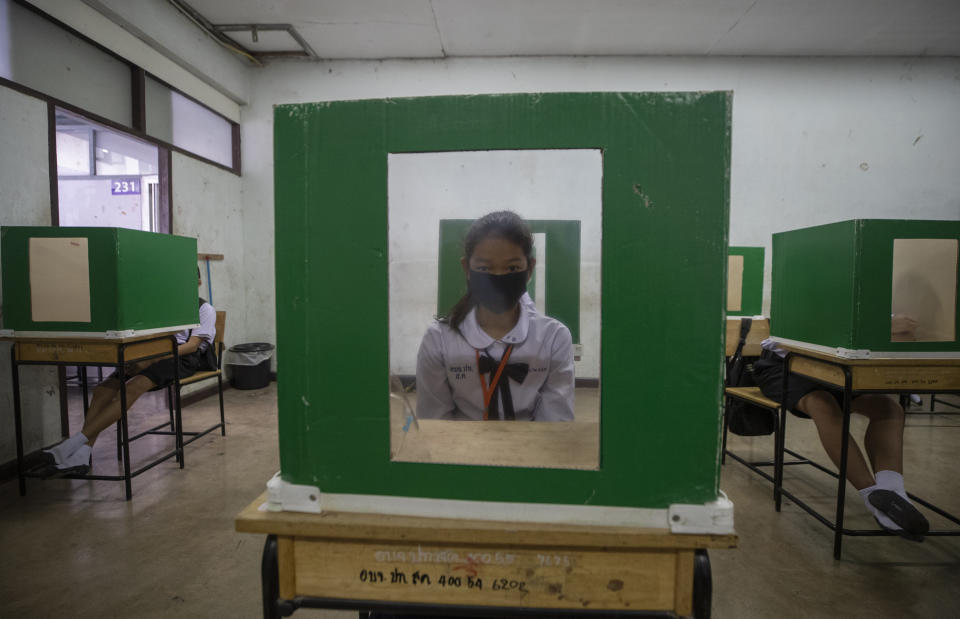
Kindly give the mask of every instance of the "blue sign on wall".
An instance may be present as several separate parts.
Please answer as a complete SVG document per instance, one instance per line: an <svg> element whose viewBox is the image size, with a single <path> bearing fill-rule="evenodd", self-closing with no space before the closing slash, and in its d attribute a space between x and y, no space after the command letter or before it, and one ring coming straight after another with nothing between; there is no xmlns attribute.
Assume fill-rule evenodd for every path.
<svg viewBox="0 0 960 619"><path fill-rule="evenodd" d="M132 177L128 178L115 178L111 180L111 195L138 195L141 193L140 188L140 181L139 177Z"/></svg>

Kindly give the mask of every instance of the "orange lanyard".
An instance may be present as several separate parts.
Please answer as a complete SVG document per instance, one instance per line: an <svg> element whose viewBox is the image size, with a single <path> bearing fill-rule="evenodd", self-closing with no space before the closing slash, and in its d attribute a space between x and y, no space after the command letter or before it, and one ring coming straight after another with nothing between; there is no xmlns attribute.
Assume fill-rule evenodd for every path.
<svg viewBox="0 0 960 619"><path fill-rule="evenodd" d="M512 351L512 344L506 348L502 359L488 389L486 383L484 376L479 370L480 360L479 351L475 349L477 369L480 379L482 389L484 405L483 420L488 420L489 414L489 405L497 385L506 366Z"/></svg>

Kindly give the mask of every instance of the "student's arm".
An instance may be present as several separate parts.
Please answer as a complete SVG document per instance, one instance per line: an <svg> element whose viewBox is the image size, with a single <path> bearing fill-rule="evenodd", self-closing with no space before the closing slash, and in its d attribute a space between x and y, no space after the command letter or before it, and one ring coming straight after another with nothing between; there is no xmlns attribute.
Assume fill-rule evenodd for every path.
<svg viewBox="0 0 960 619"><path fill-rule="evenodd" d="M422 339L417 358L416 386L417 392L417 417L421 419L438 419L451 417L455 408L452 391L448 381L443 355L442 334L438 325L432 325L427 331Z"/></svg>
<svg viewBox="0 0 960 619"><path fill-rule="evenodd" d="M178 352L180 356L183 356L194 352L198 350L200 343L204 340L201 337L193 335L185 342L178 346Z"/></svg>
<svg viewBox="0 0 960 619"><path fill-rule="evenodd" d="M574 421L574 364L571 334L565 326L560 325L551 347L550 371L541 391L541 399L534 418L535 421Z"/></svg>

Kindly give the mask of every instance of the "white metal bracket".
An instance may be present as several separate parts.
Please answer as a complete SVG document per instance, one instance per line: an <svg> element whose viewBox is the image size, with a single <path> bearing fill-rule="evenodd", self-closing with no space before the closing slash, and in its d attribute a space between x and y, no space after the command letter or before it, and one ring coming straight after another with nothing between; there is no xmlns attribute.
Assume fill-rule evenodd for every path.
<svg viewBox="0 0 960 619"><path fill-rule="evenodd" d="M668 522L672 533L701 534L734 534L734 521L733 504L721 490L718 500L701 505L687 504L672 504L668 510Z"/></svg>
<svg viewBox="0 0 960 619"><path fill-rule="evenodd" d="M278 471L267 483L268 498L267 509L271 511L291 511L315 513L321 513L321 493L319 488L314 486L294 484L284 481Z"/></svg>

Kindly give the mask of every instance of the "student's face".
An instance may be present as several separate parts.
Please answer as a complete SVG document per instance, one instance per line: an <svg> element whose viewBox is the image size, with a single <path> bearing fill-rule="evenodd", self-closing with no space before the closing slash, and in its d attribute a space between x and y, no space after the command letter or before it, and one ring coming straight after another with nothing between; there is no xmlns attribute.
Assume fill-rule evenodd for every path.
<svg viewBox="0 0 960 619"><path fill-rule="evenodd" d="M461 261L466 276L470 270L498 275L527 271L531 273L535 263L533 259L528 260L520 246L508 240L500 238L486 238L477 243L469 260L465 258Z"/></svg>

